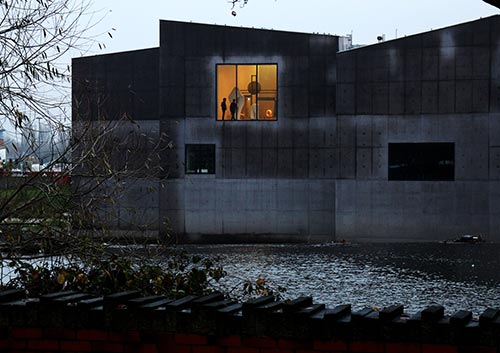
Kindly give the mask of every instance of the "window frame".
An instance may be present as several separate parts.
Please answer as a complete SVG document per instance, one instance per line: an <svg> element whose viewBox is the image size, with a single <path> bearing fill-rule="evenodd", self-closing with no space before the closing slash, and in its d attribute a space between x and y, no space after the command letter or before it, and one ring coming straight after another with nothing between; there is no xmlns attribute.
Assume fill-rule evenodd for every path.
<svg viewBox="0 0 500 353"><path fill-rule="evenodd" d="M185 144L185 152L184 165L185 163L184 173L187 175L216 175L216 144L197 144L191 143L189 144ZM192 171L188 170L188 164L189 166L188 157L190 152L198 152L213 153L213 156L209 159L204 159L212 164L207 167L207 172L197 171ZM200 160L203 160L202 155L196 156L198 165ZM208 147L213 151L203 149ZM197 166L196 170L203 170Z"/></svg>
<svg viewBox="0 0 500 353"><path fill-rule="evenodd" d="M261 122L274 122L278 121L279 109L278 110L279 94L279 82L278 78L279 74L279 67L278 63L265 63L261 62L257 63L249 63L240 62L236 63L217 63L215 70L215 118L217 122L248 122L252 121ZM237 119L233 120L229 119L219 119L220 107L221 102L219 99L219 79L218 75L220 66L236 66L236 87L239 85L237 80L238 74L238 66L253 66L256 68L257 78L258 76L259 66L274 66L276 69L276 75L275 79L276 83L274 115L275 119ZM230 101L226 100L227 109L225 114L230 115Z"/></svg>

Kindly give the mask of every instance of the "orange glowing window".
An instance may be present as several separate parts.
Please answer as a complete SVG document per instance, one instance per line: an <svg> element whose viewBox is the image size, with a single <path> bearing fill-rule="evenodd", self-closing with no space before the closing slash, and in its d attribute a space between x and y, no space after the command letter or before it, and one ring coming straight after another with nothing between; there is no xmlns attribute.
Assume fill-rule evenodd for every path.
<svg viewBox="0 0 500 353"><path fill-rule="evenodd" d="M217 112L217 120L232 120L236 121L247 120L277 120L277 64L261 64L257 65L241 64L219 64L217 67L217 99L218 103Z"/></svg>

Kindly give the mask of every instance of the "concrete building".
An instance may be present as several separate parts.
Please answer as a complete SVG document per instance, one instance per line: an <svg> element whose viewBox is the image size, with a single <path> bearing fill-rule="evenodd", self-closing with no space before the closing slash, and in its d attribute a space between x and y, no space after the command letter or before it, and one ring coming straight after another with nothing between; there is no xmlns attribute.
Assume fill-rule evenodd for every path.
<svg viewBox="0 0 500 353"><path fill-rule="evenodd" d="M346 40L335 36L164 21L160 22L160 48L73 59L74 122L116 119L126 114L134 120L134 129L156 141L166 133L173 148L165 151L156 162L164 170L158 176L134 178L113 209L120 213L119 221L108 221L116 229L148 230L154 234L175 234L177 241L217 242L266 241L320 242L345 240L364 241L433 241L449 239L468 233L481 234L487 241L500 241L500 71L500 17L495 16L476 21L352 50L339 51ZM237 107L231 112L233 99Z"/></svg>

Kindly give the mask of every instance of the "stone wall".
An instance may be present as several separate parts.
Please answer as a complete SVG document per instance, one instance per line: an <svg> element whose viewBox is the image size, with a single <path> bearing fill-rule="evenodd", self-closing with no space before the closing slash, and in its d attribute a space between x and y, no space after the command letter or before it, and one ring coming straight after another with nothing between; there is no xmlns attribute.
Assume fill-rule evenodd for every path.
<svg viewBox="0 0 500 353"><path fill-rule="evenodd" d="M275 301L273 297L262 297L242 303L227 300L220 292L200 297L187 297L175 300L161 297L142 297L136 292L124 292L97 298L82 293L64 292L28 299L23 290L0 291L0 351L5 352L79 352L206 353L345 353L349 352L368 353L495 353L500 345L500 312L496 309L488 309L478 318L473 318L471 312L461 311L445 316L443 306L434 305L412 315L405 313L403 306L395 305L379 310L368 308L353 312L350 305L340 305L334 308L327 308L322 304L315 304L309 296L287 301Z"/></svg>

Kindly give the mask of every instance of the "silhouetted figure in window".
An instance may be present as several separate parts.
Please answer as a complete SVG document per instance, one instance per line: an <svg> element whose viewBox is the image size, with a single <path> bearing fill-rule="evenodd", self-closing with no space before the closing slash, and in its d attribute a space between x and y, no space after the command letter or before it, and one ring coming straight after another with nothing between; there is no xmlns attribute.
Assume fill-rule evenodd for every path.
<svg viewBox="0 0 500 353"><path fill-rule="evenodd" d="M235 117L237 110L237 104L235 99L233 99L230 105L231 119L232 120L236 120L236 117Z"/></svg>
<svg viewBox="0 0 500 353"><path fill-rule="evenodd" d="M222 102L221 103L222 116L222 120L224 120L226 109L227 111L226 98L223 98Z"/></svg>

